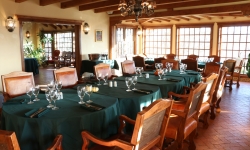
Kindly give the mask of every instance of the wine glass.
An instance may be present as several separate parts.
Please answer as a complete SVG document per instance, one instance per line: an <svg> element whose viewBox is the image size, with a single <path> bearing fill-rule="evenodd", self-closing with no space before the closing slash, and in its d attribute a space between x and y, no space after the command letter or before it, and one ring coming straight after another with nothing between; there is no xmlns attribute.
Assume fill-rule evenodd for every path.
<svg viewBox="0 0 250 150"><path fill-rule="evenodd" d="M32 93L35 97L36 98L32 101L38 101L41 100L37 98L37 97L39 93L40 89L39 85L36 85L36 86L32 88Z"/></svg>
<svg viewBox="0 0 250 150"><path fill-rule="evenodd" d="M48 89L51 90L55 88L55 84L54 81L52 81L48 84L47 85Z"/></svg>
<svg viewBox="0 0 250 150"><path fill-rule="evenodd" d="M102 85L108 85L107 81L108 79L108 75L107 73L104 77L103 75L104 84Z"/></svg>
<svg viewBox="0 0 250 150"><path fill-rule="evenodd" d="M77 88L77 92L80 99L80 102L77 103L82 104L86 103L84 102L83 99L85 95L85 87L81 86L78 86Z"/></svg>
<svg viewBox="0 0 250 150"><path fill-rule="evenodd" d="M55 84L55 86L58 91L59 94L62 87L62 82L60 81L56 81Z"/></svg>
<svg viewBox="0 0 250 150"><path fill-rule="evenodd" d="M97 77L98 83L97 85L101 85L100 82L100 81L102 77L102 75L100 73Z"/></svg>
<svg viewBox="0 0 250 150"><path fill-rule="evenodd" d="M137 76L132 76L132 80L134 85L134 88L131 90L136 90L135 85L137 82Z"/></svg>
<svg viewBox="0 0 250 150"><path fill-rule="evenodd" d="M171 72L172 71L173 63L168 63L169 68L169 72Z"/></svg>
<svg viewBox="0 0 250 150"><path fill-rule="evenodd" d="M48 88L45 92L46 99L48 100L49 104L48 106L47 104L47 108L51 108L55 106L51 104L51 100L52 102L50 95L50 90Z"/></svg>
<svg viewBox="0 0 250 150"><path fill-rule="evenodd" d="M159 63L155 63L155 66L156 70L159 69Z"/></svg>
<svg viewBox="0 0 250 150"><path fill-rule="evenodd" d="M168 71L168 67L164 68L163 69L163 80L166 80L165 74L166 75Z"/></svg>
<svg viewBox="0 0 250 150"><path fill-rule="evenodd" d="M60 108L56 107L56 100L58 99L59 95L58 91L55 89L54 89L50 91L50 95L51 99L52 100L54 101L54 108L53 106L52 110L57 110Z"/></svg>
<svg viewBox="0 0 250 150"><path fill-rule="evenodd" d="M26 93L28 97L29 95L30 101L26 104L31 104L35 103L31 101L32 91L32 87L28 87L27 85L26 89Z"/></svg>
<svg viewBox="0 0 250 150"><path fill-rule="evenodd" d="M130 88L131 84L132 86L133 81L131 77L126 77L125 80L125 82L128 88L126 91L128 92L132 91Z"/></svg>
<svg viewBox="0 0 250 150"><path fill-rule="evenodd" d="M163 70L161 69L156 70L158 71L158 73L159 79L157 80L162 80L162 78L161 78L163 74Z"/></svg>
<svg viewBox="0 0 250 150"><path fill-rule="evenodd" d="M88 84L85 86L85 92L89 97L89 101L88 99L87 103L90 103L94 101L90 100L90 97L92 93L92 85Z"/></svg>

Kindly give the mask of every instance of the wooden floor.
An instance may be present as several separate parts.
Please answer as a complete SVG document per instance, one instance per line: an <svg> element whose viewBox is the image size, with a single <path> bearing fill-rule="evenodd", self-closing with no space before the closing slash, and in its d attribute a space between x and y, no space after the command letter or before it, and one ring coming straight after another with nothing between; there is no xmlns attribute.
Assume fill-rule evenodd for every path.
<svg viewBox="0 0 250 150"><path fill-rule="evenodd" d="M198 135L195 141L197 150L250 150L250 82L240 82L240 87L236 89L236 85L233 85L233 89L230 93L228 87L225 88L221 103L221 112L217 114L216 120L209 120L209 125L208 129L203 129L201 123L199 124L198 131ZM35 75L35 84L46 84L53 80L53 73L54 67L49 67L46 69L41 68L39 75Z"/></svg>

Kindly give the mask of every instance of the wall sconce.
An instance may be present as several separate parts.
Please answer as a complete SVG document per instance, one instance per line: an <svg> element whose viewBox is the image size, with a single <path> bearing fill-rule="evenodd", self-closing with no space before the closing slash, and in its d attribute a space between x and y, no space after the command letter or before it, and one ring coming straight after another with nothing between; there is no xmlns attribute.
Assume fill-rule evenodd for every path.
<svg viewBox="0 0 250 150"><path fill-rule="evenodd" d="M142 33L142 32L141 28L138 28L137 30L137 34L139 37Z"/></svg>
<svg viewBox="0 0 250 150"><path fill-rule="evenodd" d="M7 20L6 18L6 27L9 32L13 32L15 27L15 21L11 16L8 16Z"/></svg>
<svg viewBox="0 0 250 150"><path fill-rule="evenodd" d="M89 34L88 33L90 29L89 25L87 24L89 23L84 23L83 30L85 34Z"/></svg>
<svg viewBox="0 0 250 150"><path fill-rule="evenodd" d="M26 38L30 38L30 32L28 31L26 31Z"/></svg>

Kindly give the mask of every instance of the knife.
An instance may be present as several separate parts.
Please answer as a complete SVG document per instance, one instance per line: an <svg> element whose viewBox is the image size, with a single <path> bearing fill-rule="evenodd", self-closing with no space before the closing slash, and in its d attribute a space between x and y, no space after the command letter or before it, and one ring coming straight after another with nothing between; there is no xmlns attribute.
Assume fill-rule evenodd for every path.
<svg viewBox="0 0 250 150"><path fill-rule="evenodd" d="M46 109L46 106L45 108L40 108L38 111L34 112L31 116L30 114L30 118L32 118Z"/></svg>
<svg viewBox="0 0 250 150"><path fill-rule="evenodd" d="M147 93L145 94L150 94L150 92L145 91L137 89L138 92Z"/></svg>
<svg viewBox="0 0 250 150"><path fill-rule="evenodd" d="M101 110L103 108L97 107L86 103L84 104L88 107L90 107L96 110Z"/></svg>

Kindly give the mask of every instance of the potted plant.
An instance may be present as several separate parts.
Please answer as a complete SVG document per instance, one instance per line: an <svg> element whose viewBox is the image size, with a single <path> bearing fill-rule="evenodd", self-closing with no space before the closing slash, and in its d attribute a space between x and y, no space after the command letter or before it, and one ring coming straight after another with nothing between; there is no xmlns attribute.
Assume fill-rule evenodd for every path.
<svg viewBox="0 0 250 150"><path fill-rule="evenodd" d="M43 60L44 58L43 57L45 52L43 48L40 47L42 46L40 46L35 49L34 48L32 43L27 41L27 40L25 41L28 43L24 44L24 56L27 58L36 58L38 62L39 65L42 65L44 60Z"/></svg>
<svg viewBox="0 0 250 150"><path fill-rule="evenodd" d="M247 76L250 78L250 54L249 52L248 59L246 66L246 70L249 72L247 72Z"/></svg>
<svg viewBox="0 0 250 150"><path fill-rule="evenodd" d="M40 32L36 35L39 36L39 40L43 48L44 48L44 47L47 42L51 42L53 39L54 38L50 38L45 35L43 31L44 30L40 30Z"/></svg>

